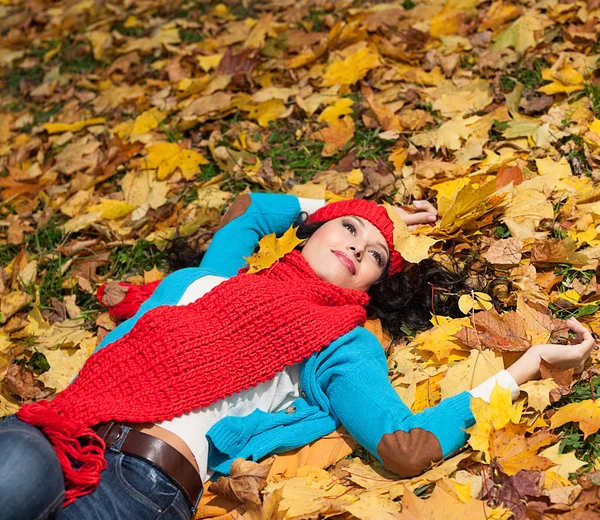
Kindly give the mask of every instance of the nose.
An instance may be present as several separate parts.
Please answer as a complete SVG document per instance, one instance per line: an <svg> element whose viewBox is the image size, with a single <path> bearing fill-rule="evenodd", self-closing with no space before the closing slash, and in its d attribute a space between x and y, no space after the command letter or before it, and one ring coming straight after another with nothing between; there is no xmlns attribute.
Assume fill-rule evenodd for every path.
<svg viewBox="0 0 600 520"><path fill-rule="evenodd" d="M360 261L362 256L362 252L363 252L361 247L353 246L349 246L349 248L352 252L358 261Z"/></svg>

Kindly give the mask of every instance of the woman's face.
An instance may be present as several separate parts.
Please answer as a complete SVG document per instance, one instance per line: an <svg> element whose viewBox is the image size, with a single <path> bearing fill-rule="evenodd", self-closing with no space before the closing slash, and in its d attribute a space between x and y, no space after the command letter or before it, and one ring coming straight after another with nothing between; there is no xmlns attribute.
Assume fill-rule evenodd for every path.
<svg viewBox="0 0 600 520"><path fill-rule="evenodd" d="M383 273L390 257L389 249L383 236L379 230L367 220L354 216L347 216L331 220L322 225L307 241L302 250L302 254L319 278L343 288L361 290L367 292L371 286Z"/></svg>

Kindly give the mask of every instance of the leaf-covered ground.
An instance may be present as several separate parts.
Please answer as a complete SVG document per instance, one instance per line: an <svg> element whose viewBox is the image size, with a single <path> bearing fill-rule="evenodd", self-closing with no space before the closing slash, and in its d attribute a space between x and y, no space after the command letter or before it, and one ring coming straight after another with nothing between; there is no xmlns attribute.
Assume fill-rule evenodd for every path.
<svg viewBox="0 0 600 520"><path fill-rule="evenodd" d="M461 261L472 258L484 291L462 299L465 318L432 317L433 328L419 335L409 330L389 348L390 379L414 412L478 383L509 363L531 344L565 340L562 319L577 315L595 334L600 328L598 268L600 257L600 84L597 73L600 1L406 0L386 3L339 0L187 1L0 0L0 61L2 96L0 103L0 417L16 412L22 403L47 396L65 387L114 323L95 298L97 286L111 280L150 282L167 273L165 246L174 236L195 237L204 245L230 202L243 190L283 192L331 200L358 196L405 206L418 198L436 201L441 217L437 225L419 228L415 258L447 251ZM340 431L293 454L276 457L261 466L237 464L234 477L213 489L220 497L205 500L198 517L247 518L540 518L597 518L600 513L600 375L597 354L581 376L544 366L543 381L524 384L522 398L513 407L507 394L495 393L492 404L474 403L477 419L468 448L417 478L398 481ZM379 333L385 348L390 340Z"/></svg>

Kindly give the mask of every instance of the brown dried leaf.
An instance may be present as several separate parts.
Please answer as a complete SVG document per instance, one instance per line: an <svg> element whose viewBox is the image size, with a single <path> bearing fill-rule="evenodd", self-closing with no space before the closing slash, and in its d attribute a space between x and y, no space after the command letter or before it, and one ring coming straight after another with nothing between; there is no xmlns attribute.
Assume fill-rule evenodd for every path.
<svg viewBox="0 0 600 520"><path fill-rule="evenodd" d="M238 500L242 502L248 501L257 505L261 504L260 492L265 488L267 481L267 477L271 468L271 464L260 464L242 459L237 459L232 463L229 477L219 477L218 481L210 485L210 491L224 498L231 500Z"/></svg>
<svg viewBox="0 0 600 520"><path fill-rule="evenodd" d="M121 303L125 297L128 291L128 286L123 286L118 283L113 281L106 284L104 291L104 294L102 298L102 304L107 307L113 307Z"/></svg>
<svg viewBox="0 0 600 520"><path fill-rule="evenodd" d="M541 378L544 379L551 378L560 386L550 392L550 402L553 403L558 401L562 396L567 395L572 391L570 389L573 382L574 368L568 369L562 369L542 359L540 367Z"/></svg>
<svg viewBox="0 0 600 520"><path fill-rule="evenodd" d="M503 352L522 352L527 350L531 345L527 335L524 320L515 312L507 312L499 315L495 309L491 309L487 311L475 313L472 319L473 324L473 328L464 327L459 332L453 335L470 348L488 348L492 350Z"/></svg>
<svg viewBox="0 0 600 520"><path fill-rule="evenodd" d="M37 380L32 370L12 363L8 368L5 381L6 387L8 391L24 400L39 399L46 397L52 393L51 389L45 388L44 384Z"/></svg>

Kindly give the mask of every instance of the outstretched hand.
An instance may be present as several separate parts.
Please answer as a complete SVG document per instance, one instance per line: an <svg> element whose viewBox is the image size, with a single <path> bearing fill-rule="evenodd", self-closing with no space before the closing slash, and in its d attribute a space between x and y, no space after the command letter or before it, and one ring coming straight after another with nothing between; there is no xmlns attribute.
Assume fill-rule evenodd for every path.
<svg viewBox="0 0 600 520"><path fill-rule="evenodd" d="M578 343L573 345L543 344L533 346L517 361L507 369L519 385L534 378L539 377L540 367L542 359L563 369L574 368L577 373L583 371L585 363L590 356L596 345L595 341L588 329L574 318L570 318L565 323L569 329L576 333Z"/></svg>
<svg viewBox="0 0 600 520"><path fill-rule="evenodd" d="M415 201L414 203L415 209L407 207L402 207L394 206L395 211L396 211L411 231L422 225L433 224L438 220L438 213L436 208L428 201Z"/></svg>

